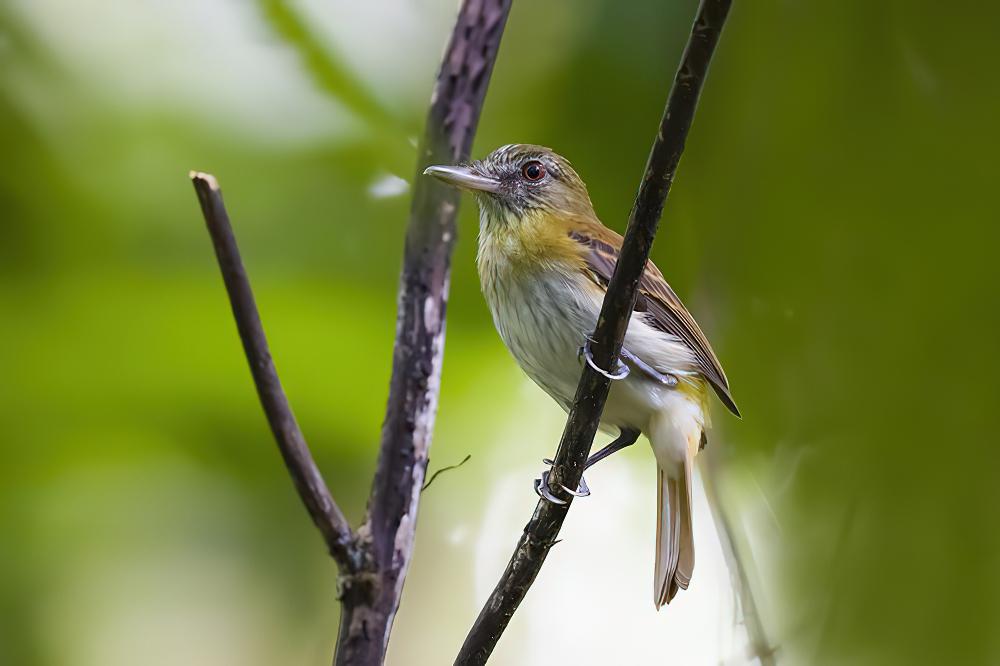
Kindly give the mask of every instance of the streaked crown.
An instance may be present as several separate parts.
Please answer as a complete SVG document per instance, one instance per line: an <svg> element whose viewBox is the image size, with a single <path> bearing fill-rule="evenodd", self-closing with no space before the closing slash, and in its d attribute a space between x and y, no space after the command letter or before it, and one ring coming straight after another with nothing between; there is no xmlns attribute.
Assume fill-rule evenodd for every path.
<svg viewBox="0 0 1000 666"><path fill-rule="evenodd" d="M478 175L494 180L497 184L495 192L481 192L482 198L487 198L507 211L522 214L532 209L547 209L553 212L564 211L569 212L593 210L586 186L568 160L546 147L529 144L508 144L497 149L481 160L472 162L468 167Z"/></svg>

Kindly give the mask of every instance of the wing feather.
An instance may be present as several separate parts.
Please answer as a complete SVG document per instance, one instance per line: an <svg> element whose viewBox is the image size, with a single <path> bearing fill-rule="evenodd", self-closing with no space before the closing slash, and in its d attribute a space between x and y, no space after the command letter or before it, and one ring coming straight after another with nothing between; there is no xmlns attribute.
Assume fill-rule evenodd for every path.
<svg viewBox="0 0 1000 666"><path fill-rule="evenodd" d="M709 342L692 316L666 281L657 267L650 260L639 283L640 292L636 304L636 311L645 312L651 324L681 340L693 353L697 362L698 370L713 387L721 400L731 412L739 416L739 411L732 397L725 373ZM588 249L585 255L588 271L593 280L605 288L609 283L620 252L622 241L621 236L605 227L595 225L594 229L582 230L578 228L570 232L570 237Z"/></svg>

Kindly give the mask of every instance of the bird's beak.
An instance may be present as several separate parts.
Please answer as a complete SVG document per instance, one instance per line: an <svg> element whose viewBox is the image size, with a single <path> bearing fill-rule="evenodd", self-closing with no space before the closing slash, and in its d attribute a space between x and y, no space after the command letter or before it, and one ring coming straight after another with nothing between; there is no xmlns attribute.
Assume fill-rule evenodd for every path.
<svg viewBox="0 0 1000 666"><path fill-rule="evenodd" d="M423 174L432 176L461 189L491 193L495 193L499 191L500 180L494 178L481 175L468 167L462 166L454 166L438 165L426 168Z"/></svg>

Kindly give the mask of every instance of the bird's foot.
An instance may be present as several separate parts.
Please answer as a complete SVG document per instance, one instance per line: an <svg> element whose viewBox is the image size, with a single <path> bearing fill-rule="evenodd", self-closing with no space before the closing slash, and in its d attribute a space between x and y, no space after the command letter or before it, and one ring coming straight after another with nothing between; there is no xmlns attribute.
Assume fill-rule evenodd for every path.
<svg viewBox="0 0 1000 666"><path fill-rule="evenodd" d="M590 347L592 341L588 336L579 351L579 357L582 357L591 368L608 379L613 380L620 380L624 379L629 375L630 369L621 359L617 359L617 365L614 372L609 372L598 366L596 362L594 361Z"/></svg>
<svg viewBox="0 0 1000 666"><path fill-rule="evenodd" d="M542 473L540 478L534 480L534 488L536 493L541 497L552 503L562 505L568 503L553 494L549 482L550 474L551 470L547 470ZM585 497L591 494L590 490L582 476L577 490L572 490L561 484L558 486L565 492L575 497ZM545 458L542 463L551 466L555 463L551 459Z"/></svg>

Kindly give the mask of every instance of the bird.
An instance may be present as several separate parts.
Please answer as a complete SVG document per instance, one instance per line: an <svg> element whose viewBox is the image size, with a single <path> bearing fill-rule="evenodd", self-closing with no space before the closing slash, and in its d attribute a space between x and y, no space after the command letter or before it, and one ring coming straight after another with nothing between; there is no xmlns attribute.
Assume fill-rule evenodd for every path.
<svg viewBox="0 0 1000 666"><path fill-rule="evenodd" d="M571 406L584 361L614 380L600 421L601 430L617 436L614 441L588 458L585 468L634 443L642 433L649 440L657 465L657 524L654 571L654 604L658 610L690 585L694 564L692 512L692 470L694 458L705 443L710 389L735 416L740 415L721 364L696 321L652 262L646 264L616 369L598 368L589 352L588 337L593 331L622 246L622 236L602 224L595 212L586 185L567 159L546 147L528 144L511 144L500 147L481 160L428 167L423 173L475 195L479 209L477 265L482 291L501 339L528 377L568 412ZM547 486L547 472L536 483L536 490L548 500L563 503ZM563 489L575 495L590 494L584 481L577 490Z"/></svg>

